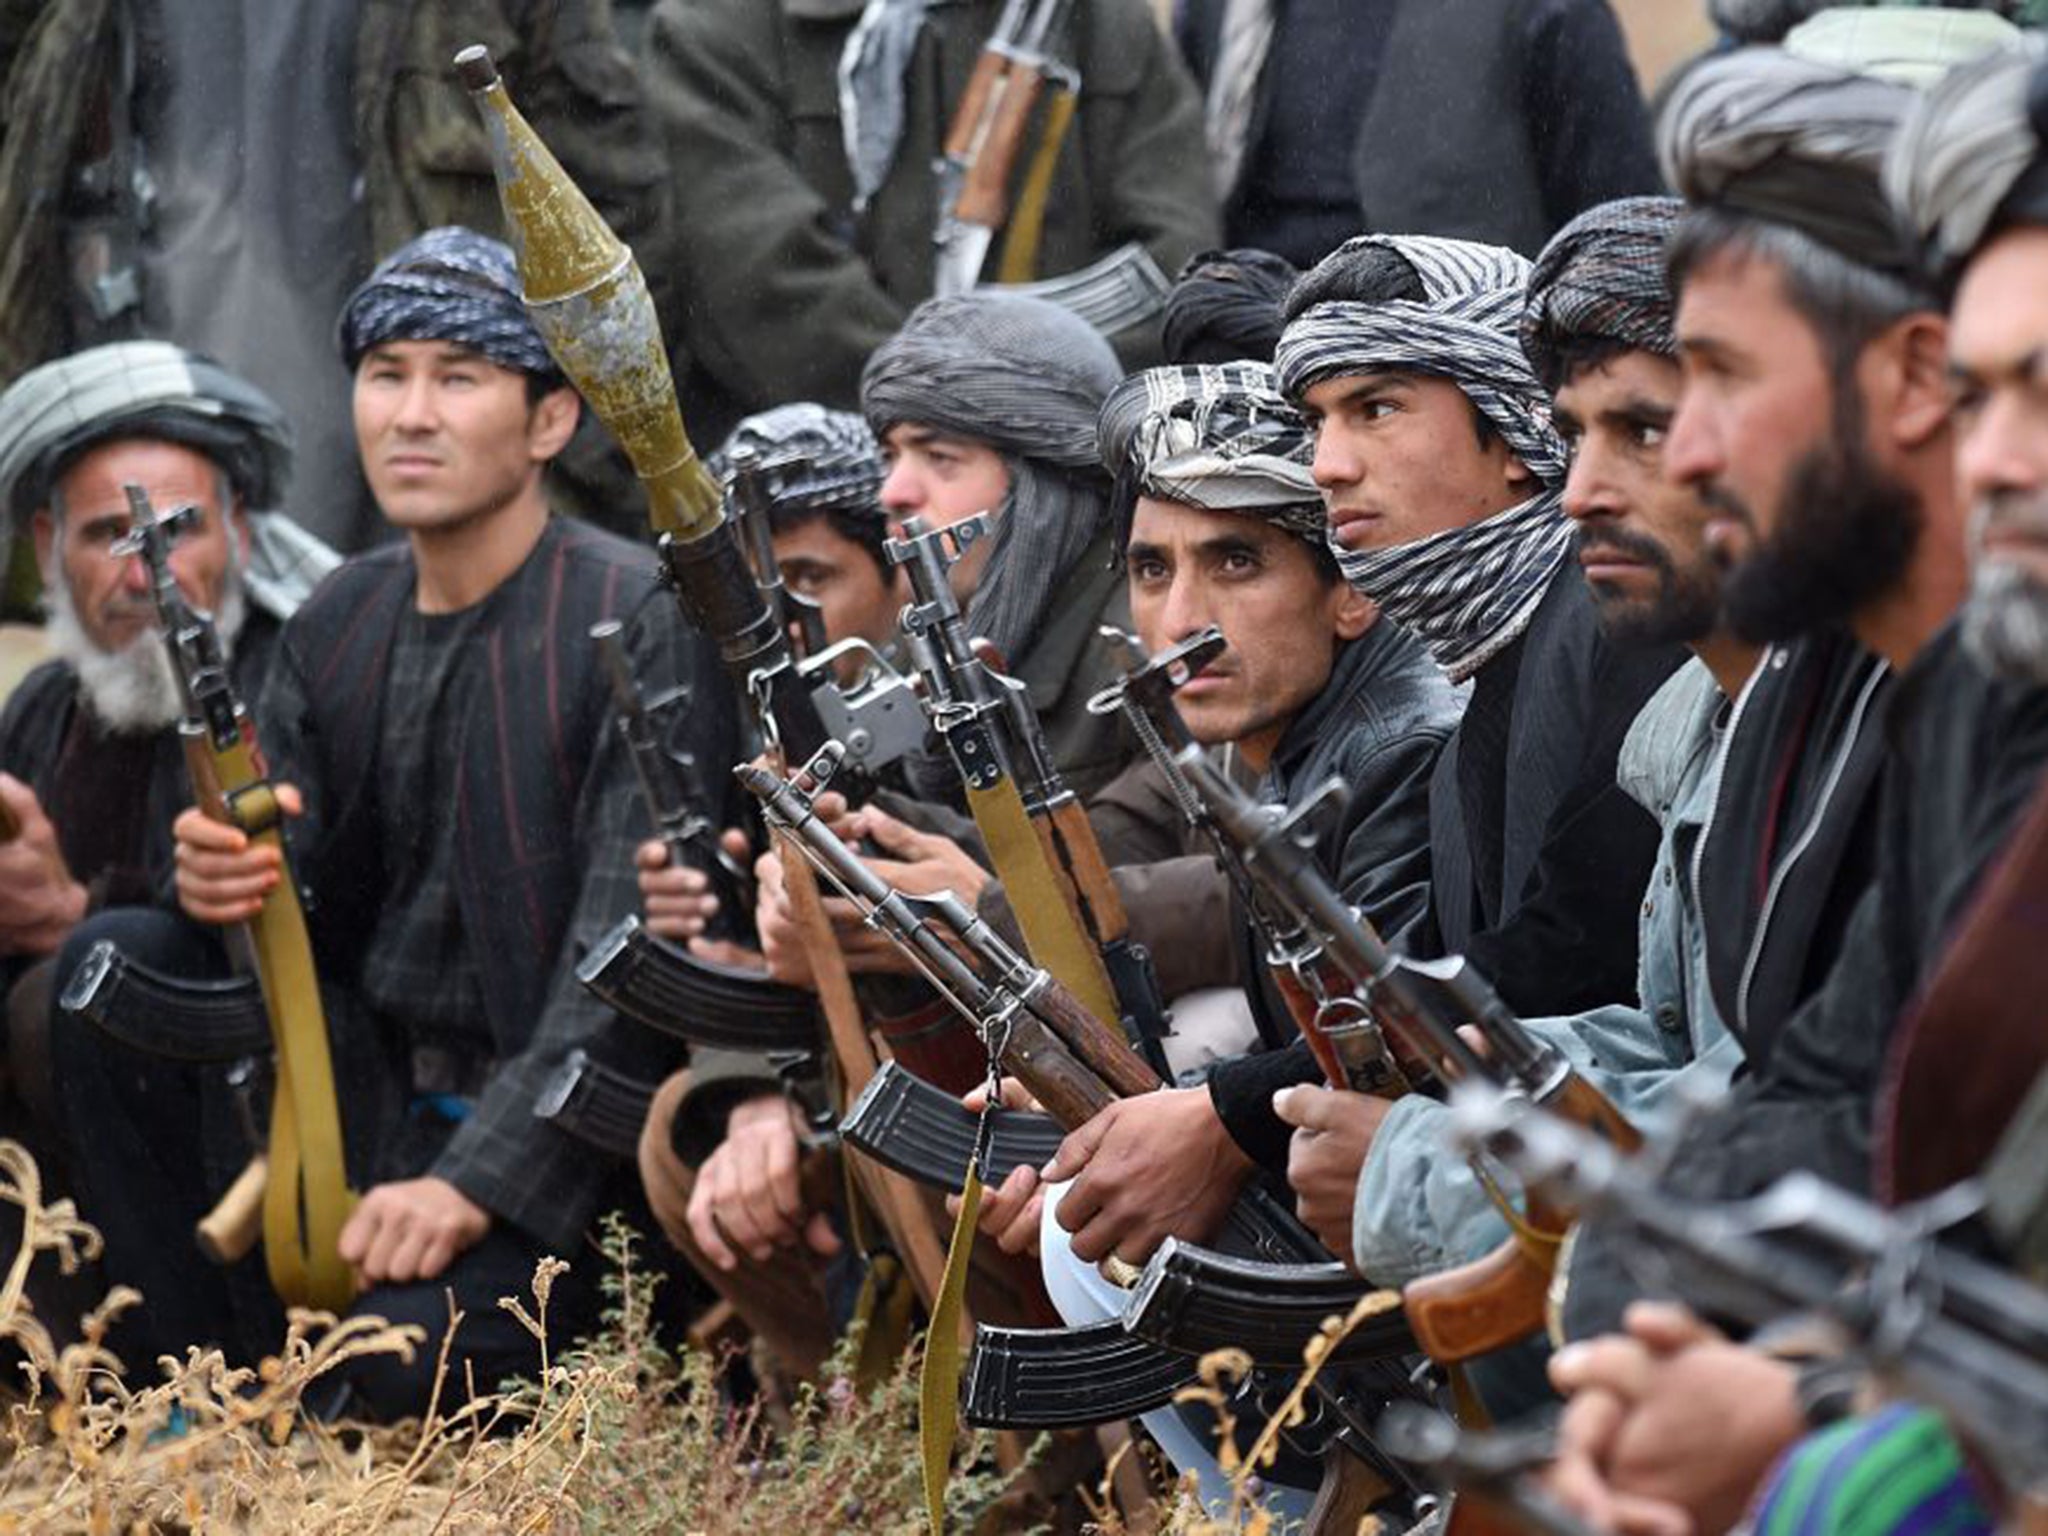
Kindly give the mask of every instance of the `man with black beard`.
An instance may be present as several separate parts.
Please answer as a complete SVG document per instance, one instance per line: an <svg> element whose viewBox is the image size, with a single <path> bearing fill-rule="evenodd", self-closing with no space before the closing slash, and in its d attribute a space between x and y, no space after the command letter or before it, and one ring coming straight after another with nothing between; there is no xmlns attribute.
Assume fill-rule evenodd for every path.
<svg viewBox="0 0 2048 1536"><path fill-rule="evenodd" d="M2042 688L2048 677L2048 439L2041 366L2048 335L2048 78L2036 47L1987 58L1938 85L1896 138L1886 171L1896 204L1929 247L1935 276L1956 277L1947 359L1955 394L1957 502L1970 502L1971 586L1957 625L1926 645L1903 680L1894 720L1902 738L1885 804L1886 853L1914 821L1930 824L1904 862L1886 861L1876 912L1920 902L1942 910L1940 963L1918 966L1912 1006L1893 1031L1891 1016L1869 1019L1887 1045L1868 1173L1880 1199L1912 1201L1979 1172L1997 1183L1988 1159L2048 1057L2039 1015L2048 969L2039 916L2048 887L2048 806L2025 754L2041 738ZM1825 1360L1802 1368L1731 1342L1676 1308L1633 1309L1627 1336L1597 1340L1559 1370L1579 1392L1565 1421L1555 1490L1602 1528L1717 1530L1750 1507L1754 1529L1847 1529L1870 1526L1871 1498L1881 1489L1888 1529L1990 1527L1982 1463L1968 1464L1933 1417L1895 1403L1879 1418L1843 1428L1783 1461L1762 1509L1752 1508L1757 1481L1793 1438L1851 1407L1857 1374ZM1939 861L1937 836L1978 830L1986 834ZM1988 831L2023 796L2032 802L2008 838ZM1804 1043L1804 1014L1788 1026L1779 1054ZM1900 869L1935 883L1894 891L1891 876ZM1935 934L1906 947L1909 967Z"/></svg>

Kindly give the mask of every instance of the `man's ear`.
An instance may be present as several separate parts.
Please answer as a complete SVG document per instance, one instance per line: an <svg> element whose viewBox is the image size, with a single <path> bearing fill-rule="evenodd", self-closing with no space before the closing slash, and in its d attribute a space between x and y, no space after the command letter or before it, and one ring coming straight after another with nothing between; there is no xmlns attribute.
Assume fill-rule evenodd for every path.
<svg viewBox="0 0 2048 1536"><path fill-rule="evenodd" d="M538 462L546 463L560 454L573 436L580 418L581 401L574 389L565 386L549 392L533 406L529 424L529 443L531 456Z"/></svg>
<svg viewBox="0 0 2048 1536"><path fill-rule="evenodd" d="M54 555L57 530L55 519L47 508L41 508L32 513L30 529L39 571L46 587L58 579L59 574L54 568Z"/></svg>
<svg viewBox="0 0 2048 1536"><path fill-rule="evenodd" d="M1346 642L1357 639L1369 630L1378 617L1379 610L1375 602L1345 580L1339 579L1337 599L1332 617L1333 631L1339 639Z"/></svg>
<svg viewBox="0 0 2048 1536"><path fill-rule="evenodd" d="M1916 312L1897 322L1877 343L1879 401L1884 402L1886 427L1896 445L1904 451L1918 450L1949 424L1953 406L1953 393L1948 368L1948 328L1945 318L1931 312Z"/></svg>

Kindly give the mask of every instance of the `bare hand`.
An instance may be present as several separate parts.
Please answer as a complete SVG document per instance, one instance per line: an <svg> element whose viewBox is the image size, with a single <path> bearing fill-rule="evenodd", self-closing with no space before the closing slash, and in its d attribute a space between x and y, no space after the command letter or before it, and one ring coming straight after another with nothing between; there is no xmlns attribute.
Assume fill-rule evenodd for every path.
<svg viewBox="0 0 2048 1536"><path fill-rule="evenodd" d="M984 1189L976 1229L994 1240L1003 1252L1014 1255L1038 1253L1044 1194L1037 1170L1020 1165L996 1188ZM1011 1109L1036 1109L1040 1107L1015 1078L1001 1080L1001 1105ZM964 1107L978 1114L986 1104L986 1088L976 1088L963 1097ZM949 1194L946 1202L949 1213L957 1216L961 1197Z"/></svg>
<svg viewBox="0 0 2048 1536"><path fill-rule="evenodd" d="M1295 1193L1297 1214L1333 1254L1351 1261L1353 1213L1360 1176L1373 1139L1389 1110L1388 1101L1374 1096L1311 1085L1301 1085L1278 1090L1273 1099L1275 1114L1295 1130L1289 1146L1288 1180Z"/></svg>
<svg viewBox="0 0 2048 1536"><path fill-rule="evenodd" d="M1255 1167L1222 1126L1206 1088L1160 1090L1117 1101L1069 1135L1041 1175L1049 1182L1074 1179L1058 1205L1057 1219L1072 1236L1072 1252L1085 1262L1096 1263L1113 1253L1132 1264L1142 1264L1167 1235L1200 1242L1211 1237Z"/></svg>
<svg viewBox="0 0 2048 1536"><path fill-rule="evenodd" d="M971 909L992 876L956 843L942 835L919 831L872 804L853 814L850 824L859 837L872 843L889 857L863 859L867 866L894 888L911 895L929 895L949 890Z"/></svg>
<svg viewBox="0 0 2048 1536"><path fill-rule="evenodd" d="M721 905L705 872L690 865L671 862L669 846L656 838L643 841L635 850L638 884L645 910L647 928L654 936L681 944L700 936Z"/></svg>
<svg viewBox="0 0 2048 1536"><path fill-rule="evenodd" d="M364 1195L338 1237L339 1256L353 1267L360 1285L405 1284L438 1278L453 1260L481 1240L491 1229L491 1215L442 1178L427 1176L375 1186Z"/></svg>
<svg viewBox="0 0 2048 1536"><path fill-rule="evenodd" d="M1773 1462L1805 1431L1792 1366L1727 1340L1681 1307L1638 1302L1625 1316L1626 1333L1571 1346L1552 1358L1552 1383L1573 1399L1560 1428L1560 1454L1549 1480L1558 1497L1600 1524L1649 1536L1716 1536L1739 1521Z"/></svg>
<svg viewBox="0 0 2048 1536"><path fill-rule="evenodd" d="M0 846L0 953L41 955L54 952L85 913L88 898L84 887L72 878L62 854L54 828L28 784L0 772L0 799L20 824L19 836Z"/></svg>
<svg viewBox="0 0 2048 1536"><path fill-rule="evenodd" d="M719 1269L729 1272L738 1267L737 1247L759 1263L800 1241L822 1257L836 1254L842 1246L824 1211L807 1212L800 1185L797 1111L780 1095L763 1095L737 1104L729 1115L726 1138L698 1170L687 1213L688 1228L697 1245Z"/></svg>
<svg viewBox="0 0 2048 1536"><path fill-rule="evenodd" d="M172 828L176 846L176 884L181 908L194 920L219 926L255 917L281 877L282 854L273 844L253 844L247 835L192 806L178 816ZM295 786L280 783L274 787L280 809L289 817L303 813L303 800Z"/></svg>

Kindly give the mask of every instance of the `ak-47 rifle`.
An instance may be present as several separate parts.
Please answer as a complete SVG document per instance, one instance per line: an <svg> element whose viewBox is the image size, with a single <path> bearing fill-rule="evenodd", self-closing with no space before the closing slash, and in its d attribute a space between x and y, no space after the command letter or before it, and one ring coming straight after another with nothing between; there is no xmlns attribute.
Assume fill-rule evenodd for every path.
<svg viewBox="0 0 2048 1536"><path fill-rule="evenodd" d="M260 984L275 1049L275 1083L266 1156L267 1181L248 1169L230 1193L252 1198L260 1188L266 1267L279 1296L287 1302L341 1311L355 1296L353 1275L338 1253L338 1236L352 1209L326 1024L305 921L283 838L284 817L246 709L235 691L212 616L187 601L170 567L174 535L197 516L196 508L180 507L159 518L140 485L124 486L133 528L115 552L140 556L150 572L152 592L183 705L179 727L196 803L204 815L245 832L252 844L276 846L283 858L279 879L257 914L230 937L230 950L243 953Z"/></svg>
<svg viewBox="0 0 2048 1536"><path fill-rule="evenodd" d="M1329 801L1346 791L1335 779L1290 813L1255 804L1194 746L1177 753L1183 772L1272 904L1305 930L1379 1023L1444 1081L1503 1081L1626 1149L1640 1145L1639 1132L1552 1044L1531 1034L1462 957L1425 962L1395 955L1315 863L1312 832ZM1451 1365L1501 1347L1541 1328L1555 1248L1568 1224L1566 1213L1532 1191L1525 1212L1513 1216L1514 1234L1494 1253L1471 1264L1413 1282L1402 1293L1417 1339L1431 1359ZM1484 1057L1459 1034L1466 1023L1478 1029L1487 1044ZM1156 1259L1200 1268L1199 1253Z"/></svg>
<svg viewBox="0 0 2048 1536"><path fill-rule="evenodd" d="M950 124L935 170L938 212L934 293L944 297L977 288L996 229L1009 226L996 279L1009 291L1044 298L1074 312L1104 334L1113 334L1157 312L1170 285L1144 247L1133 241L1076 272L1034 280L1054 173L1078 103L1081 81L1074 67L1052 55L1073 0L1009 0L983 47ZM1013 204L1009 187L1038 104L1051 86L1039 142Z"/></svg>
<svg viewBox="0 0 2048 1536"><path fill-rule="evenodd" d="M1404 1404L1390 1408L1377 1427L1388 1454L1417 1470L1433 1488L1455 1499L1446 1529L1449 1536L1599 1536L1597 1530L1546 1492L1535 1477L1556 1455L1555 1425L1490 1432L1461 1428L1454 1420L1431 1410Z"/></svg>
<svg viewBox="0 0 2048 1536"><path fill-rule="evenodd" d="M806 759L828 738L820 701L836 694L829 667L805 672L793 655L783 616L765 600L718 484L697 456L684 425L651 294L632 254L587 200L510 99L486 48L472 45L454 63L483 120L507 228L517 254L525 307L562 371L623 448L645 487L664 572L689 620L714 640L738 693L750 706L770 752ZM835 1059L849 1093L857 1093L880 1063L802 861L798 865L788 888L799 918L816 939L811 956ZM939 1282L943 1249L919 1192L880 1169L866 1188L907 1269L929 1304ZM881 734L847 728L846 740L857 748L879 748Z"/></svg>
<svg viewBox="0 0 2048 1536"><path fill-rule="evenodd" d="M1115 1030L1084 1007L1052 973L1021 956L950 892L915 897L890 888L816 817L811 793L749 764L737 769L744 786L761 800L770 825L784 831L821 874L861 909L869 923L901 946L948 1002L975 1025L993 1057L1065 1128L1077 1127L1117 1099L1161 1088L1161 1079ZM1150 1351L1114 1347L1101 1325L1089 1330L1052 1330L1055 1349L1039 1353L1017 1343L1022 1331L981 1329L977 1346L994 1338L1007 1371L1031 1362L1054 1370L1115 1368L1117 1382L1094 1381L1066 1397L1067 1423L1089 1423L1158 1405L1155 1393L1169 1379L1185 1385L1196 1374L1193 1356L1174 1367ZM1397 1363L1411 1342L1397 1306L1361 1327L1356 1363L1343 1384L1318 1378L1315 1395L1333 1454L1331 1473L1353 1474L1361 1462L1371 1470L1381 1495L1405 1487L1405 1479L1373 1446L1367 1431L1371 1416L1362 1399L1384 1402L1414 1394L1407 1372ZM1254 1184L1225 1217L1227 1239L1273 1261L1326 1262L1328 1254L1285 1206ZM832 779L837 756L830 745L802 771L818 787ZM1024 1396L1055 1411L1055 1393L1038 1391L1012 1373L1005 1379ZM974 1404L984 1374L977 1364L970 1376L969 1401ZM1005 1409L983 1398L980 1405L991 1414ZM1130 1388L1120 1400L1113 1387Z"/></svg>
<svg viewBox="0 0 2048 1536"><path fill-rule="evenodd" d="M1084 809L1058 773L1022 684L994 668L967 634L964 614L948 578L949 567L991 531L985 514L933 531L912 517L885 547L889 558L907 571L914 597L903 614L903 632L924 686L924 707L960 775L968 807L987 845L1032 954L1101 1019L1118 1022L1157 1072L1167 1070L1161 1041L1170 1023L1145 950L1130 938L1128 920Z"/></svg>
<svg viewBox="0 0 2048 1536"><path fill-rule="evenodd" d="M1175 705L1175 693L1221 654L1227 643L1220 628L1212 625L1149 657L1135 635L1108 625L1100 633L1134 657L1132 669L1088 701L1091 713L1120 712L1161 775L1186 825L1205 841L1261 935L1267 965L1297 1025L1331 1085L1389 1098L1432 1082L1426 1062L1412 1056L1404 1062L1331 962L1314 934L1285 907L1270 899L1179 764L1179 754L1198 749Z"/></svg>
<svg viewBox="0 0 2048 1536"><path fill-rule="evenodd" d="M1453 1089L1451 1136L1460 1150L1496 1158L1528 1187L1544 1189L1629 1237L1650 1285L1712 1314L1759 1326L1794 1313L1822 1317L1844 1338L1848 1351L1908 1396L1943 1411L2015 1492L2040 1492L2048 1483L2048 1292L1943 1240L1940 1234L1982 1211L1982 1189L1966 1183L1912 1206L1885 1210L1805 1172L1789 1173L1755 1198L1731 1202L1692 1200L1665 1188L1657 1166L1524 1099L1477 1083Z"/></svg>

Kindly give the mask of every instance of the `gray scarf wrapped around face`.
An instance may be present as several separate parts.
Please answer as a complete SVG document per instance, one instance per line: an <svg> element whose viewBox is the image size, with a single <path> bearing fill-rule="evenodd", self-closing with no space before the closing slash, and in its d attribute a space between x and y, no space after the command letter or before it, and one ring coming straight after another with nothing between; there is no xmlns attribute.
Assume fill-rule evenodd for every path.
<svg viewBox="0 0 2048 1536"><path fill-rule="evenodd" d="M1566 467L1565 449L1550 425L1548 400L1518 342L1528 263L1510 250L1471 242L1420 237L1364 236L1348 242L1303 280L1324 297L1300 312L1284 333L1274 361L1283 392L1293 399L1326 379L1370 373L1406 373L1441 377L1457 385L1544 489L1534 497L1474 524L1449 529L1405 545L1368 552L1331 546L1347 579L1424 642L1454 681L1461 681L1511 644L1525 629L1571 545L1570 527L1557 502ZM1376 243L1397 251L1421 278L1425 300L1357 301L1343 297L1342 266Z"/></svg>
<svg viewBox="0 0 2048 1536"><path fill-rule="evenodd" d="M901 330L870 357L862 379L862 407L878 439L899 423L917 423L997 450L1010 470L1010 491L995 518L991 556L966 615L970 632L990 641L1015 664L1030 652L1052 597L1107 524L1109 486L1097 459L1096 425L1103 400L1122 375L1114 353L1094 329L1065 309L1041 300L1011 295L979 293L928 300L915 309Z"/></svg>

